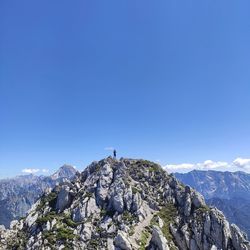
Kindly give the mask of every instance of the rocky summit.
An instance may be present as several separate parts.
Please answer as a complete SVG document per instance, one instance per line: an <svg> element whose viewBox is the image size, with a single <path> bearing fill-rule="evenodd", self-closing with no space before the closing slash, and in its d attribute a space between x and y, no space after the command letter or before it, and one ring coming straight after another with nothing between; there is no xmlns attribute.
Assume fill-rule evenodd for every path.
<svg viewBox="0 0 250 250"><path fill-rule="evenodd" d="M72 181L66 181L46 193L34 204L26 217L17 222L12 222L10 230L0 229L0 249L39 249L43 250L62 249L99 249L120 250L145 249L152 250L185 249L198 250L235 249L250 250L250 245L245 236L236 225L230 225L221 212L215 208L211 208L206 205L202 195L191 188L180 183L174 176L170 175L157 164L143 160L123 159L117 160L110 157L98 162L94 162L90 165Z"/></svg>

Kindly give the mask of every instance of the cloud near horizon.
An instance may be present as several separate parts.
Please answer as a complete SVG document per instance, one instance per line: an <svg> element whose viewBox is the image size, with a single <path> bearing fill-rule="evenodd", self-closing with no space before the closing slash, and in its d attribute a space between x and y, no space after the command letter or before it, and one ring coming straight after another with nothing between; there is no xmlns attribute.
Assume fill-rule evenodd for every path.
<svg viewBox="0 0 250 250"><path fill-rule="evenodd" d="M168 164L164 166L165 169L170 172L188 172L196 169L197 170L208 170L229 171L243 171L250 172L250 159L238 158L236 158L233 162L229 163L230 162L217 161L207 160L202 163L193 163L195 164L190 163L172 164Z"/></svg>
<svg viewBox="0 0 250 250"><path fill-rule="evenodd" d="M114 149L114 147L105 147L104 150L111 151L115 150Z"/></svg>
<svg viewBox="0 0 250 250"><path fill-rule="evenodd" d="M233 163L235 166L241 169L250 171L250 159L238 158L234 160Z"/></svg>
<svg viewBox="0 0 250 250"><path fill-rule="evenodd" d="M50 171L47 169L42 169L30 168L26 168L22 170L22 173L29 174L35 174L40 172L43 173L47 173Z"/></svg>

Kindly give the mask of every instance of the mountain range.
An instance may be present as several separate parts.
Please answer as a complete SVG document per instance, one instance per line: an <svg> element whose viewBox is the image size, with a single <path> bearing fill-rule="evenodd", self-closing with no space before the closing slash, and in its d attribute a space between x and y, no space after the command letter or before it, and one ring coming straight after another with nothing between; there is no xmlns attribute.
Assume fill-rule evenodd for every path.
<svg viewBox="0 0 250 250"><path fill-rule="evenodd" d="M194 170L187 173L175 173L174 175L182 182L190 186L195 189L199 192L205 197L206 201L209 205L214 206L221 210L225 215L230 222L236 224L250 236L250 174L243 172L233 172L207 171Z"/></svg>
<svg viewBox="0 0 250 250"><path fill-rule="evenodd" d="M67 180L56 186L53 190L47 189L45 193L32 207L26 216L18 221L12 222L10 230L0 227L0 249L19 249L34 250L71 249L78 250L85 249L92 250L96 249L121 250L145 249L150 250L217 250L221 249L234 250L250 250L250 245L245 234L234 224L230 224L219 210L206 204L202 195L190 187L184 185L171 175L161 168L158 164L144 160L130 159L116 159L108 158L92 163L81 173L76 175L72 181Z"/></svg>
<svg viewBox="0 0 250 250"><path fill-rule="evenodd" d="M27 212L31 207L41 196L47 188L54 188L57 184L61 183L67 179L71 180L77 172L75 168L69 165L63 165L57 172L50 176L38 176L30 174L31 175L24 175L13 178L0 180L0 225L3 225L8 228L12 220L16 220L20 218L26 216Z"/></svg>

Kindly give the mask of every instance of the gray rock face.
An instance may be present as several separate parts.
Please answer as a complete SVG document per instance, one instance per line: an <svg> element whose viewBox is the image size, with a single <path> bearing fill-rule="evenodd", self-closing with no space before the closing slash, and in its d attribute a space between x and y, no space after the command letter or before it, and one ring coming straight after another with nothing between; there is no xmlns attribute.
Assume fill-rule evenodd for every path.
<svg viewBox="0 0 250 250"><path fill-rule="evenodd" d="M240 231L238 227L234 224L231 225L232 239L232 243L235 249L239 249L248 250L250 249L250 243L245 241L245 235L241 232Z"/></svg>
<svg viewBox="0 0 250 250"><path fill-rule="evenodd" d="M70 189L68 186L64 185L61 189L58 195L57 199L56 208L59 212L64 210L70 203L71 202Z"/></svg>
<svg viewBox="0 0 250 250"><path fill-rule="evenodd" d="M142 204L141 196L138 192L134 194L132 204L132 211L134 212L140 209L141 204Z"/></svg>
<svg viewBox="0 0 250 250"><path fill-rule="evenodd" d="M131 187L127 188L126 189L124 195L124 199L123 197L124 203L126 210L130 211L131 209L132 204L133 200L133 195Z"/></svg>
<svg viewBox="0 0 250 250"><path fill-rule="evenodd" d="M187 193L186 196L184 207L184 212L185 216L188 216L186 217L190 216L191 212L191 204L192 206L191 198L189 193Z"/></svg>
<svg viewBox="0 0 250 250"><path fill-rule="evenodd" d="M93 163L89 166L71 182L66 182L43 195L41 199L34 205L26 217L18 222L13 222L10 231L0 227L0 249L10 249L17 245L26 250L51 250L50 245L59 250L65 247L72 249L93 249L102 250L106 249L125 250L140 249L159 250L163 249L202 250L220 249L235 250L249 250L249 243L243 233L234 225L230 226L224 216L219 210L206 206L203 197L190 187L185 187L172 176L167 174L158 164L143 160L124 159L120 160L108 158Z"/></svg>
<svg viewBox="0 0 250 250"><path fill-rule="evenodd" d="M199 208L204 206L205 204L204 197L199 193L195 192L193 196L192 203L196 208Z"/></svg>
<svg viewBox="0 0 250 250"><path fill-rule="evenodd" d="M121 231L120 230L114 240L114 245L118 248L122 250L132 250L132 248L131 244L128 239L126 235L126 234Z"/></svg>
<svg viewBox="0 0 250 250"><path fill-rule="evenodd" d="M97 203L101 205L104 204L106 198L108 194L109 188L110 184L111 185L113 177L113 171L111 166L108 163L104 165L100 172L100 177L97 188L96 195Z"/></svg>
<svg viewBox="0 0 250 250"><path fill-rule="evenodd" d="M57 172L51 176L45 177L47 176L24 175L9 179L0 180L0 224L4 225L5 227L9 228L12 220L16 220L22 217L26 216L27 212L31 207L46 190L50 188L55 188L56 184L61 183L66 179L72 179L76 175L77 171L72 167L68 165L67 166L63 165Z"/></svg>
<svg viewBox="0 0 250 250"><path fill-rule="evenodd" d="M155 226L153 226L153 228L151 243L152 244L158 248L156 249L163 250L169 250L168 242L167 241L159 227Z"/></svg>

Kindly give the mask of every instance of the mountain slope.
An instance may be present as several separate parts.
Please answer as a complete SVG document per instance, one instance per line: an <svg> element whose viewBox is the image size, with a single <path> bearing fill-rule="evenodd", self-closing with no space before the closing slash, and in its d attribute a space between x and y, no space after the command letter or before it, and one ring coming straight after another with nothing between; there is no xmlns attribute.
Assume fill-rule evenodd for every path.
<svg viewBox="0 0 250 250"><path fill-rule="evenodd" d="M230 222L236 224L250 236L250 174L242 172L230 172L208 171L203 171L195 170L188 173L183 174L179 173L175 173L175 176L181 181L187 185L189 185L204 195L208 204L216 207L222 211Z"/></svg>
<svg viewBox="0 0 250 250"><path fill-rule="evenodd" d="M70 179L75 176L77 171L72 167L68 165L63 165L57 172L51 176L46 177L42 176L28 175L20 176L10 179L6 179L0 180L0 225L4 225L5 227L9 227L12 220L18 219L26 215L28 211L31 207L44 192L47 188L54 188L56 184L62 182L64 178Z"/></svg>
<svg viewBox="0 0 250 250"><path fill-rule="evenodd" d="M234 224L230 226L221 212L214 208L210 208L206 205L202 196L191 188L180 183L171 175L167 174L159 165L143 160L122 159L118 160L109 158L93 163L89 166L72 182L65 182L57 187L51 192L46 193L32 208L26 218L22 219L9 230L1 230L0 249L39 249L111 249L121 250L144 249L152 250L161 249L179 249L183 250L190 249L194 250L202 249L206 250L225 249L250 249L250 244L246 241L245 236Z"/></svg>
<svg viewBox="0 0 250 250"><path fill-rule="evenodd" d="M185 174L181 173L175 173L176 177L185 184L195 188L198 192L202 193L206 199L217 197L217 198L228 199L235 198L233 197L239 198L250 199L250 174L242 172L229 172L211 171L213 170L206 171L194 170Z"/></svg>

